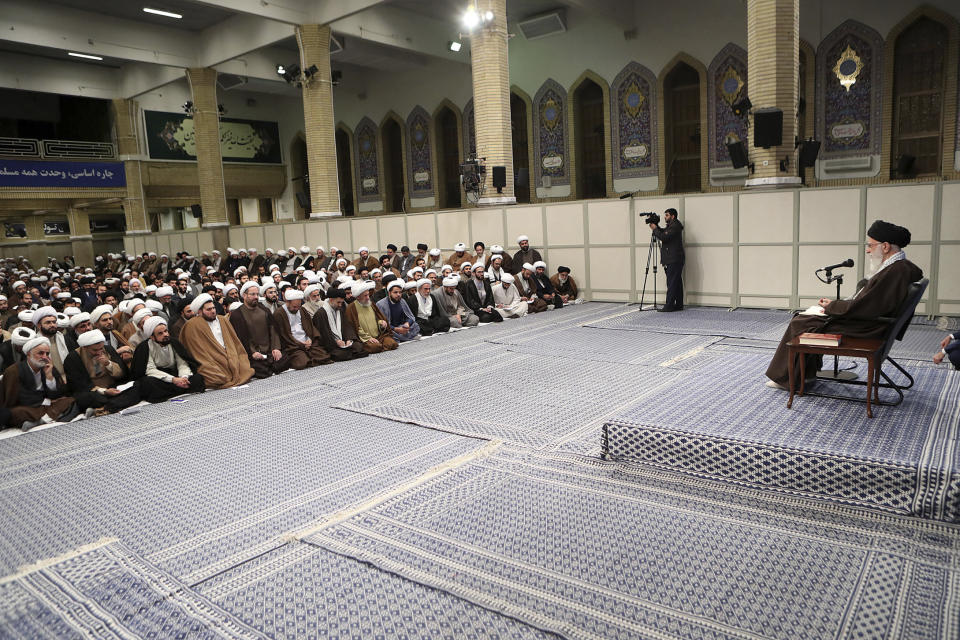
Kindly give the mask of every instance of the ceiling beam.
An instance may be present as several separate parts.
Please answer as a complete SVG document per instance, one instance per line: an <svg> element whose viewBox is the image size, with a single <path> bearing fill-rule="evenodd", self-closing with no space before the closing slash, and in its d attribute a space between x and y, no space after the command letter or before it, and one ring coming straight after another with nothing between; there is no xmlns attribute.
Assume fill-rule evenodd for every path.
<svg viewBox="0 0 960 640"><path fill-rule="evenodd" d="M410 12L387 5L379 5L331 23L331 28L337 33L436 57L468 65L470 60L461 53L451 52L448 48L448 41L458 37L457 29L449 23Z"/></svg>
<svg viewBox="0 0 960 640"><path fill-rule="evenodd" d="M294 27L288 24L247 15L236 15L203 31L199 39L196 65L200 67L209 67L267 46L294 35Z"/></svg>
<svg viewBox="0 0 960 640"><path fill-rule="evenodd" d="M172 28L98 14L76 9L23 0L4 0L4 11L0 20L0 40L134 61L177 66L189 66L195 63L198 35Z"/></svg>
<svg viewBox="0 0 960 640"><path fill-rule="evenodd" d="M120 69L119 96L126 98L132 98L185 77L184 68L131 62L126 64Z"/></svg>
<svg viewBox="0 0 960 640"><path fill-rule="evenodd" d="M263 0L187 0L191 3L204 6L214 7L245 14L253 15L293 25L301 24L310 19L311 8L309 0L283 0L282 4Z"/></svg>
<svg viewBox="0 0 960 640"><path fill-rule="evenodd" d="M31 55L7 52L2 52L0 56L0 87L47 93L109 99L121 96L120 89L121 75L119 69L97 65L72 62L68 60L60 61Z"/></svg>

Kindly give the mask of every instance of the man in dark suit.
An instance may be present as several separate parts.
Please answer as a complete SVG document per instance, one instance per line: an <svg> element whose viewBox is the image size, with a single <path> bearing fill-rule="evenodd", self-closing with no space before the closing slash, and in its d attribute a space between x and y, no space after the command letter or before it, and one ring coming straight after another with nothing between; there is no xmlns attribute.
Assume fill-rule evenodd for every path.
<svg viewBox="0 0 960 640"><path fill-rule="evenodd" d="M664 211L663 219L665 223L665 227L661 229L657 223L649 223L654 237L661 242L660 261L663 266L667 282L667 289L665 303L659 311L667 312L680 311L683 307L683 294L682 275L685 259L682 235L683 227L677 218L677 211L673 207Z"/></svg>

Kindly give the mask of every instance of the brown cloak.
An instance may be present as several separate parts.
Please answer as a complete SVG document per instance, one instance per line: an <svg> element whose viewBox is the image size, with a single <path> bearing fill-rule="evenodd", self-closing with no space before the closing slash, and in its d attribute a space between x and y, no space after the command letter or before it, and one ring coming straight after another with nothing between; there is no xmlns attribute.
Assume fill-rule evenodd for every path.
<svg viewBox="0 0 960 640"><path fill-rule="evenodd" d="M185 323L180 334L180 341L199 364L198 372L204 379L208 389L224 389L244 384L250 380L254 373L250 365L246 351L229 321L223 316L216 316L221 328L224 344L222 348L214 337L205 319L201 316L196 316Z"/></svg>

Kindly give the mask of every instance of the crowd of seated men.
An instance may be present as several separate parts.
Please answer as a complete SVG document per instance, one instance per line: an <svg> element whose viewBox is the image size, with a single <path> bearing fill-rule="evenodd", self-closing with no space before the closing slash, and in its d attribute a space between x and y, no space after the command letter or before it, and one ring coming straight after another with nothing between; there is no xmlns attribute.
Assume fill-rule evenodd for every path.
<svg viewBox="0 0 960 640"><path fill-rule="evenodd" d="M68 256L35 270L24 258L0 260L0 362L2 399L0 427L29 428L114 413L145 402L160 402L180 395L232 387L287 371L364 357L397 348L399 344L478 325L556 309L583 301L569 268L560 265L551 276L539 252L521 235L514 255L477 241L470 252L462 242L446 257L438 248L387 245L385 253L375 258L365 246L350 258L334 247L299 247L282 251L247 249L205 252L198 257L182 251L173 256L110 254L95 257L94 265L78 265Z"/></svg>

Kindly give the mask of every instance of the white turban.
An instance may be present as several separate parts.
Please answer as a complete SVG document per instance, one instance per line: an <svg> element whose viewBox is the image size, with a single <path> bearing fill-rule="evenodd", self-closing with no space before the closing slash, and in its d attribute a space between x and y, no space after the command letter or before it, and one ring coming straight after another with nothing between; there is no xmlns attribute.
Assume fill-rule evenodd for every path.
<svg viewBox="0 0 960 640"><path fill-rule="evenodd" d="M362 246L358 249L358 253L360 253L369 252L368 247L364 246Z"/></svg>
<svg viewBox="0 0 960 640"><path fill-rule="evenodd" d="M11 340L15 346L23 347L27 342L36 336L36 332L31 329L24 327L17 327L12 333Z"/></svg>
<svg viewBox="0 0 960 640"><path fill-rule="evenodd" d="M525 241L529 241L529 240L528 236L524 235L520 235L517 239L518 244L521 242Z"/></svg>
<svg viewBox="0 0 960 640"><path fill-rule="evenodd" d="M387 289L388 293L392 288L398 287L402 289L404 286L404 282L398 279L394 279L387 285Z"/></svg>
<svg viewBox="0 0 960 640"><path fill-rule="evenodd" d="M310 248L307 246L305 245L300 248L301 253L308 253L310 252Z"/></svg>
<svg viewBox="0 0 960 640"><path fill-rule="evenodd" d="M237 290L238 288L235 284L231 283L222 287L222 291L224 295L233 290Z"/></svg>
<svg viewBox="0 0 960 640"><path fill-rule="evenodd" d="M404 283L404 290L408 290L413 289L417 287L417 281L415 280L411 280Z"/></svg>
<svg viewBox="0 0 960 640"><path fill-rule="evenodd" d="M69 323L71 327L76 328L80 324L91 319L91 315L88 313L79 313L70 318Z"/></svg>
<svg viewBox="0 0 960 640"><path fill-rule="evenodd" d="M156 300L150 299L145 302L145 307L150 310L155 312L163 310L163 304Z"/></svg>
<svg viewBox="0 0 960 640"><path fill-rule="evenodd" d="M34 310L30 322L39 327L39 323L46 317L51 316L56 317L57 313L55 309L51 306L44 306Z"/></svg>
<svg viewBox="0 0 960 640"><path fill-rule="evenodd" d="M523 263L522 268L522 269L532 271L536 270L535 269L535 268L532 264L528 263Z"/></svg>
<svg viewBox="0 0 960 640"><path fill-rule="evenodd" d="M56 317L57 317L57 328L64 329L70 326L70 321L68 317L63 313L58 313Z"/></svg>
<svg viewBox="0 0 960 640"><path fill-rule="evenodd" d="M238 301L234 301L236 302L231 303L228 308L228 312L232 312L238 309L243 306L243 302Z"/></svg>
<svg viewBox="0 0 960 640"><path fill-rule="evenodd" d="M86 347L105 342L105 335L98 329L93 329L78 336L77 342L80 347Z"/></svg>
<svg viewBox="0 0 960 640"><path fill-rule="evenodd" d="M491 252L495 254L498 253L503 253L503 247L495 244L491 248Z"/></svg>
<svg viewBox="0 0 960 640"><path fill-rule="evenodd" d="M154 295L158 288L154 285L147 285L149 286L145 287L144 291L149 294L154 293Z"/></svg>
<svg viewBox="0 0 960 640"><path fill-rule="evenodd" d="M259 283L254 280L248 280L240 289L241 296L245 295L245 294L250 288L255 287L259 288Z"/></svg>
<svg viewBox="0 0 960 640"><path fill-rule="evenodd" d="M50 346L49 340L43 336L35 336L27 341L23 346L22 350L25 355L29 355L31 351L39 346Z"/></svg>
<svg viewBox="0 0 960 640"><path fill-rule="evenodd" d="M373 282L363 281L355 281L351 286L351 290L353 297L357 297L363 293L372 289L376 286Z"/></svg>
<svg viewBox="0 0 960 640"><path fill-rule="evenodd" d="M288 301L297 300L302 300L304 297L304 292L298 289L290 288L284 293L284 299Z"/></svg>
<svg viewBox="0 0 960 640"><path fill-rule="evenodd" d="M440 249L438 248L434 248L429 251L430 255L435 257L440 255L441 253ZM461 244L456 246L463 246L462 243Z"/></svg>
<svg viewBox="0 0 960 640"><path fill-rule="evenodd" d="M416 281L416 286L418 289L424 285L432 285L432 281L426 278L423 278Z"/></svg>
<svg viewBox="0 0 960 640"><path fill-rule="evenodd" d="M21 280L17 280L19 281L14 282L12 286L14 290L21 286L26 286L25 282Z"/></svg>
<svg viewBox="0 0 960 640"><path fill-rule="evenodd" d="M261 280L262 285L263 289L262 293L271 288L276 288L276 284L273 279L268 276L264 276Z"/></svg>
<svg viewBox="0 0 960 640"><path fill-rule="evenodd" d="M513 275L508 272L502 274L501 279L502 281L507 283L511 283L515 282L515 278Z"/></svg>
<svg viewBox="0 0 960 640"><path fill-rule="evenodd" d="M535 261L533 265L534 268L546 268L547 264L543 261Z"/></svg>
<svg viewBox="0 0 960 640"><path fill-rule="evenodd" d="M63 312L66 316L71 317L78 314L82 313L78 307L66 307Z"/></svg>
<svg viewBox="0 0 960 640"><path fill-rule="evenodd" d="M451 276L443 279L442 284L445 287L456 287L459 281L457 278Z"/></svg>
<svg viewBox="0 0 960 640"><path fill-rule="evenodd" d="M407 272L408 277L412 279L416 279L414 274L422 274L423 272L423 268L418 266L411 269Z"/></svg>
<svg viewBox="0 0 960 640"><path fill-rule="evenodd" d="M471 269L472 269L472 264L468 260L460 265L460 269L463 270L464 268Z"/></svg>
<svg viewBox="0 0 960 640"><path fill-rule="evenodd" d="M312 284L308 286L303 290L304 297L309 297L312 293L322 291L321 287L317 284Z"/></svg>
<svg viewBox="0 0 960 640"><path fill-rule="evenodd" d="M321 252L321 251L325 252L325 248L321 245L319 245L316 247L316 251Z"/></svg>
<svg viewBox="0 0 960 640"><path fill-rule="evenodd" d="M465 243L460 242L462 243L458 243L454 246L454 250L460 252L465 251L466 247Z"/></svg>
<svg viewBox="0 0 960 640"><path fill-rule="evenodd" d="M134 314L131 321L135 325L133 326L138 326L140 322L152 316L153 312L151 310L144 308Z"/></svg>
<svg viewBox="0 0 960 640"><path fill-rule="evenodd" d="M20 323L27 322L32 322L32 318L34 313L34 311L30 309L24 309L18 313L18 319L22 322Z"/></svg>
<svg viewBox="0 0 960 640"><path fill-rule="evenodd" d="M150 338L159 326L168 324L166 320L159 316L153 316L145 321L143 329L143 334L145 338Z"/></svg>
<svg viewBox="0 0 960 640"><path fill-rule="evenodd" d="M350 272L351 270L355 272L357 269L355 265L351 264L347 266L344 271L346 272Z"/></svg>
<svg viewBox="0 0 960 640"><path fill-rule="evenodd" d="M212 295L205 293L199 295L191 302L190 307L192 311L195 315L199 313L204 304L208 302L212 302L213 300Z"/></svg>
<svg viewBox="0 0 960 640"><path fill-rule="evenodd" d="M100 305L93 309L93 311L89 314L91 322L98 323L103 315L106 314L113 315L113 308L109 305Z"/></svg>

